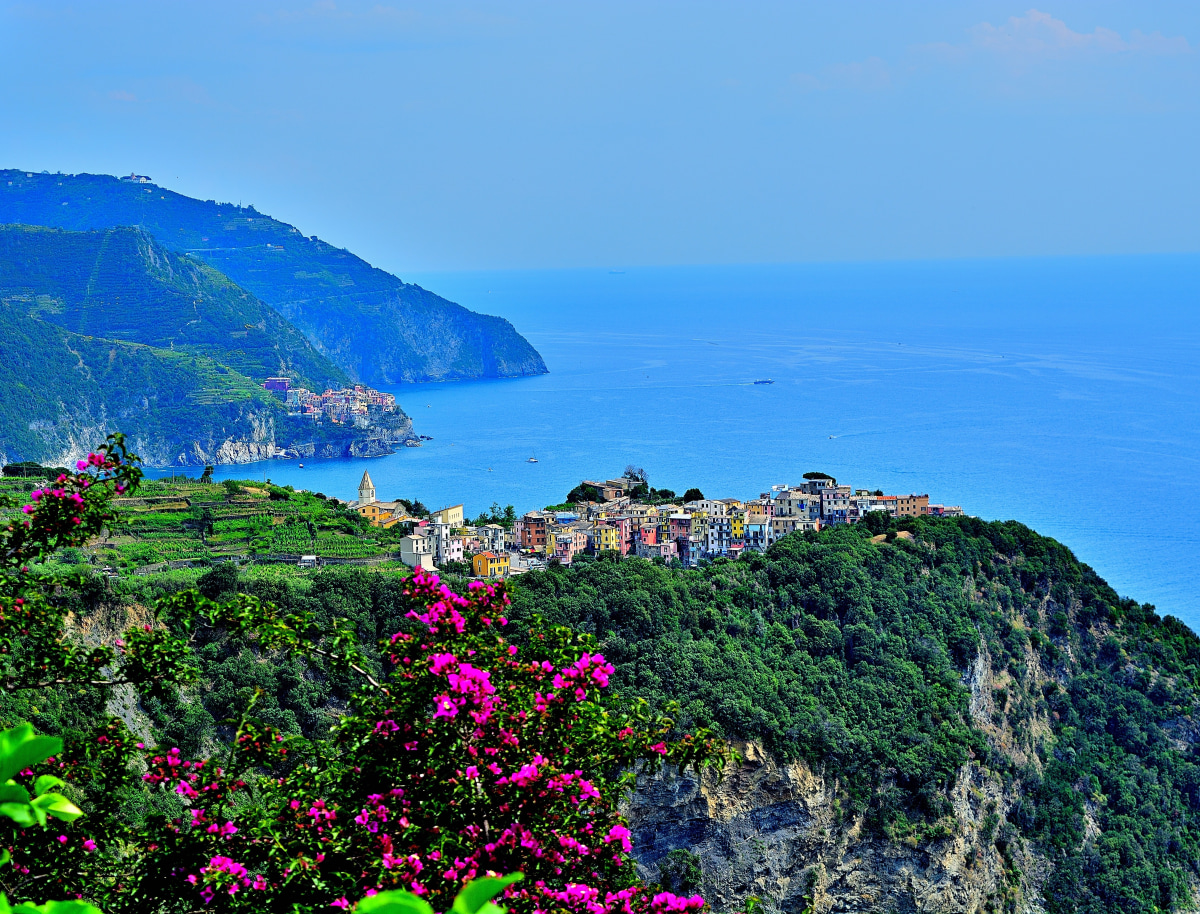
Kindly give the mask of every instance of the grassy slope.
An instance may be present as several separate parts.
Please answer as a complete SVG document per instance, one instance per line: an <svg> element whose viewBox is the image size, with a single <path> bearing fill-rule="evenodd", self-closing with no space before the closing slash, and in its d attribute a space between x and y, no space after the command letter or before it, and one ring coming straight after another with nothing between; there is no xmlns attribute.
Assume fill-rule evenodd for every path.
<svg viewBox="0 0 1200 914"><path fill-rule="evenodd" d="M173 252L191 251L289 318L324 353L356 379L372 383L519 376L546 372L544 361L505 319L477 314L375 268L355 256L248 208L193 199L159 187L119 182L115 177L95 175L36 175L0 169L0 222L19 222L79 230L138 224Z"/></svg>
<svg viewBox="0 0 1200 914"><path fill-rule="evenodd" d="M127 523L91 552L97 562L123 570L177 560L219 560L232 556L262 556L315 554L324 559L352 559L386 557L398 551L402 531L371 528L364 519L327 501L323 496L280 488L257 481L242 481L240 491L231 494L224 485L205 484L181 476L178 480L146 480L135 497L123 504ZM36 484L24 480L0 481L0 490L22 495Z"/></svg>

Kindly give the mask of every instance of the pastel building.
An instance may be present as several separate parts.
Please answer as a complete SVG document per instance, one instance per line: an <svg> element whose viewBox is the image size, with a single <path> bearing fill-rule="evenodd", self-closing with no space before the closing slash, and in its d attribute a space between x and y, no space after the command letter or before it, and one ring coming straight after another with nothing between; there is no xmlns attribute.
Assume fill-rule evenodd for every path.
<svg viewBox="0 0 1200 914"><path fill-rule="evenodd" d="M929 494L911 494L907 495L897 496L897 516L919 516L928 513L929 503Z"/></svg>
<svg viewBox="0 0 1200 914"><path fill-rule="evenodd" d="M476 534L484 548L495 553L502 553L506 551L506 531L504 527L495 523L476 528Z"/></svg>
<svg viewBox="0 0 1200 914"><path fill-rule="evenodd" d="M412 568L421 568L427 571L435 571L434 556L434 544L432 538L428 536L415 534L403 537L400 542L402 562Z"/></svg>
<svg viewBox="0 0 1200 914"><path fill-rule="evenodd" d="M592 531L592 552L597 553L604 551L619 551L620 546L618 529L612 524L602 521L594 525Z"/></svg>

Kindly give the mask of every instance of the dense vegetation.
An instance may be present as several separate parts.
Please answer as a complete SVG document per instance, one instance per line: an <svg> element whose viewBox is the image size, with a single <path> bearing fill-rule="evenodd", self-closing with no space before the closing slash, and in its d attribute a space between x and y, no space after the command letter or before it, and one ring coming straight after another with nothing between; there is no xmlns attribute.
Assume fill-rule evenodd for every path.
<svg viewBox="0 0 1200 914"><path fill-rule="evenodd" d="M1119 597L1062 546L1015 523L982 523L970 518L904 520L913 540L859 526L788 537L763 555L686 571L640 561L578 563L525 575L515 593L514 619L536 614L596 635L617 668L615 680L623 694L682 704L681 726L714 725L729 736L759 739L782 756L802 758L844 785L847 812L863 812L868 825L894 837L939 835L956 769L975 756L1023 794L994 836L1001 848L1019 834L1038 843L1056 867L1045 892L1052 912L1165 911L1189 897L1188 885L1200 875L1200 757L1194 727L1200 639L1179 622ZM964 677L982 651L998 683L995 720L972 721ZM1099 838L1088 838L1089 821L1099 827Z"/></svg>
<svg viewBox="0 0 1200 914"><path fill-rule="evenodd" d="M511 377L543 373L547 370L539 354L506 320L473 312L367 264L358 257L260 213L253 208L193 199L157 186L122 182L112 176L34 174L0 169L0 220L83 231L137 225L174 253L185 253L215 268L291 321L318 349L355 380L373 384L470 378Z"/></svg>
<svg viewBox="0 0 1200 914"><path fill-rule="evenodd" d="M780 756L802 759L838 783L841 809L881 836L908 841L935 840L955 829L947 792L964 764L983 764L1018 799L997 811L987 836L1002 854L1022 840L1044 853L1053 868L1044 892L1051 912L1163 911L1178 908L1200 876L1200 755L1195 722L1200 640L1182 624L1117 595L1063 546L1014 523L983 523L973 519L910 519L896 523L874 515L867 524L787 537L767 553L685 569L639 560L582 560L521 576L514 586L509 635L522 643L534 614L595 637L614 668L613 684L623 697L678 704L677 734L711 726L731 737L758 739ZM380 669L379 639L402 625L409 606L402 568L341 566L312 572L281 565L218 566L137 577L100 578L78 550L65 550L46 572L70 584L53 599L88 622L89 638L110 638L146 607L193 587L217 601L241 591L322 627L347 618L367 669ZM197 685L162 688L122 714L190 754L208 754L232 737L241 707L256 694L255 716L287 737L321 741L353 694L353 676L318 659L294 657L264 664L251 636L200 630L187 649L198 670ZM131 527L109 541L119 546L134 531L149 544L157 532L197 537L206 522L210 545L248 555L247 545L306 536L310 525L351 541L384 535L315 496L244 483L234 488L160 482L139 492L144 501L123 508ZM105 714L101 695L59 692L0 697L0 725L30 718L40 729L78 740ZM664 881L683 889L698 880L693 859L679 854L663 872ZM987 715L972 711L968 677L992 691ZM184 490L192 505L171 503ZM292 512L279 524L272 511Z"/></svg>
<svg viewBox="0 0 1200 914"><path fill-rule="evenodd" d="M657 892L629 865L630 833L617 806L639 766L699 766L722 759L723 748L703 732L672 741L672 723L641 704L620 704L604 697L613 669L588 637L548 625L520 648L505 639L505 586L474 582L460 594L423 572L398 582L396 619L367 655L352 621L281 610L256 598L222 592L230 565L192 589L158 602L149 616L120 632L73 632L87 586L63 600L65 582L39 569L57 551L82 547L116 522L112 499L135 490L141 474L118 435L47 486L33 490L18 516L0 530L0 676L5 715L39 717L48 701L76 716L77 727L59 723L57 736L37 736L27 721L0 731L0 910L9 911L8 898L53 895L82 901L17 906L17 914L87 914L131 912L245 911L290 914L352 908L367 912L504 914L482 902L503 888L506 907L524 913L583 909L592 914L699 914L704 899ZM293 664L308 676L355 684L333 727L316 741L287 735L255 716L255 695L235 703L225 746L200 759L168 745L148 745L102 711L118 687L131 687L147 704L200 681L196 643L265 668ZM512 873L489 891L472 881Z"/></svg>

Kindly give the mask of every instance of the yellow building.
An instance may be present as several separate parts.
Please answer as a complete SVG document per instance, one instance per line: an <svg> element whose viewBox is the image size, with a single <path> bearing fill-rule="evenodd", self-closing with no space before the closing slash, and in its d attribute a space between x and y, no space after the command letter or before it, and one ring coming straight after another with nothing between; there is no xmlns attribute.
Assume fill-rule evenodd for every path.
<svg viewBox="0 0 1200 914"><path fill-rule="evenodd" d="M619 534L616 528L608 524L600 523L594 526L593 535L594 548L597 552L609 550L614 551L618 550L619 546Z"/></svg>
<svg viewBox="0 0 1200 914"><path fill-rule="evenodd" d="M508 574L509 568L509 556L505 553L498 555L489 551L474 554L472 558L472 566L474 575L478 577L502 577Z"/></svg>
<svg viewBox="0 0 1200 914"><path fill-rule="evenodd" d="M464 523L464 519L463 504L447 507L431 513L429 517L431 523L439 523L448 524L454 527L462 527Z"/></svg>
<svg viewBox="0 0 1200 914"><path fill-rule="evenodd" d="M740 510L736 510L730 515L731 527L731 537L736 542L743 540L744 534L745 512Z"/></svg>
<svg viewBox="0 0 1200 914"><path fill-rule="evenodd" d="M376 502L358 505L355 509L358 514L366 518L375 527L390 528L402 523L415 522L416 518L411 517L399 502Z"/></svg>

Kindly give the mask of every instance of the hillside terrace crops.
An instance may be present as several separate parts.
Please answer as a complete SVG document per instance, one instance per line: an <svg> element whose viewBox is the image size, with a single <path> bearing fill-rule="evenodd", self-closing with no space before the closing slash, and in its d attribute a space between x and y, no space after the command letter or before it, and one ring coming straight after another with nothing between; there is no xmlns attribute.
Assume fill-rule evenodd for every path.
<svg viewBox="0 0 1200 914"><path fill-rule="evenodd" d="M388 559L397 557L402 530L385 531L371 527L364 519L322 496L258 482L239 482L235 492L223 485L204 484L192 479L147 480L139 487L138 497L118 500L125 521L85 551L94 563L125 572L169 562L222 560L235 557L271 561L294 561L299 555L315 555L323 559L348 560ZM0 479L0 496L6 500L0 516L5 521L18 514L37 480Z"/></svg>

